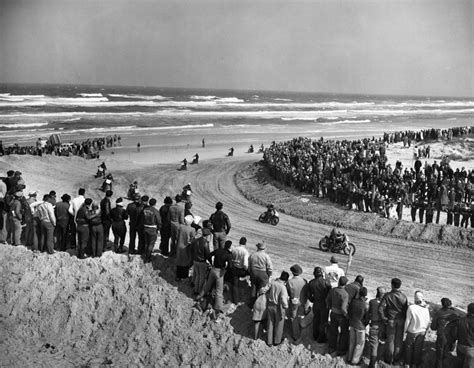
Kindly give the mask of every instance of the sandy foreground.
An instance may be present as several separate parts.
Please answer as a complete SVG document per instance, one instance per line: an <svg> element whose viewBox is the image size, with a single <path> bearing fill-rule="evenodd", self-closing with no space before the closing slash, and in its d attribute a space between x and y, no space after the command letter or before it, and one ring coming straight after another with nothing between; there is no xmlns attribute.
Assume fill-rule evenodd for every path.
<svg viewBox="0 0 474 368"><path fill-rule="evenodd" d="M3 294L0 298L0 325L5 332L0 339L0 366L173 366L182 365L251 366L344 366L341 360L314 354L324 352L324 347L312 342L310 327L303 330L303 341L299 344L288 342L277 348L268 348L262 340L250 340L251 316L247 306L228 305L225 318L217 322L193 308L190 286L174 282L173 264L157 255L152 265L144 265L138 256L117 255L108 252L100 259L78 260L68 254L43 255L33 253L21 247L0 246L0 281ZM259 223L256 218L265 208L244 198L235 182L235 173L261 159L261 154L245 154L248 144L244 143L236 148L234 157L226 157L229 142L223 141L203 148L198 145L135 150L133 146L120 150L109 149L101 155L101 160L86 160L75 157L54 157L12 156L0 158L0 175L10 169L22 171L28 190L38 190L40 196L54 189L59 194L68 193L75 197L78 187L85 187L89 196L98 201L104 195L98 189L102 180L92 178L98 165L103 159L115 177L114 198L125 196L129 183L138 179L140 191L158 199L159 204L166 195L176 195L187 182L193 186L193 213L207 219L213 211L216 201L222 201L233 226L229 237L236 243L241 236L247 236L250 252L256 243L263 240L274 263L275 275L297 263L303 267L305 277L311 280L313 266L326 266L331 255L317 250L318 240L330 231L330 226L310 222L282 214L278 227ZM422 289L430 302L438 303L441 297L448 296L457 307L465 308L474 295L472 268L474 258L472 249L408 241L352 230L347 232L357 246L357 253L349 272L350 281L359 273L365 276L370 297L378 285L389 286L391 277L400 277L403 282L402 287L411 300L415 289ZM454 145L432 144L431 162L450 150L453 167L474 168L472 141ZM412 151L395 144L387 151L390 161L402 160L405 166L412 164ZM190 165L188 171L177 171L179 161L186 157L190 161L197 151L202 158L198 165ZM428 351L424 367L432 366L433 354ZM346 259L341 256L344 267Z"/></svg>

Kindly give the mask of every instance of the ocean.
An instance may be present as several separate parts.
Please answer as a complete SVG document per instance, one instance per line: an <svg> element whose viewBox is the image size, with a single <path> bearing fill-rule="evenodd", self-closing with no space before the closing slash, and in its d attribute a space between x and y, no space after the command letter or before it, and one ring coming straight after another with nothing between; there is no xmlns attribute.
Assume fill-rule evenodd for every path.
<svg viewBox="0 0 474 368"><path fill-rule="evenodd" d="M286 137L291 134L315 137L365 136L378 135L385 131L471 125L474 117L474 99L456 98L356 95L251 91L126 87L67 85L4 85L0 86L0 138L5 144L33 141L39 137L57 133L67 138L102 136L112 134L136 134L146 136L162 134L190 134L203 135L209 130L255 134L265 134L270 139L278 139L282 134Z"/></svg>

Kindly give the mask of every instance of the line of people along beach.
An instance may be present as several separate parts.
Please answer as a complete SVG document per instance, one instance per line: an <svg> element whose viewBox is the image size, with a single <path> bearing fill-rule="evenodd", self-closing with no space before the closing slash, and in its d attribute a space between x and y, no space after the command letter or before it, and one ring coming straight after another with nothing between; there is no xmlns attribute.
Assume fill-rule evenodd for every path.
<svg viewBox="0 0 474 368"><path fill-rule="evenodd" d="M441 211L447 213L447 224L462 227L474 226L474 170L462 168L454 170L450 167L448 158L444 157L440 162L434 161L433 164L423 163L422 158L430 156L429 145L421 146L420 142L426 143L435 140L450 140L454 137L461 137L474 133L474 126L445 129L429 129L422 131L404 131L384 134L383 138L368 138L360 140L313 140L301 137L285 142L274 143L264 151L264 160L274 178L301 191L310 193L317 197L322 197L351 209L376 213L389 219L391 208L395 207L398 219L401 221L404 207L410 207L412 222L439 223ZM419 145L413 167L407 168L398 160L393 168L387 161L386 150L387 144L402 142L408 148L416 141Z"/></svg>
<svg viewBox="0 0 474 368"><path fill-rule="evenodd" d="M436 310L426 303L422 291L417 290L411 304L401 288L402 282L397 278L391 279L390 292L387 284L378 286L375 299L368 301L363 275L357 275L351 284L335 256L331 257L329 266L316 266L313 271L314 280L304 280L302 267L295 264L275 278L271 257L264 242L257 242L255 251L251 253L247 246L247 239L243 236L235 246L229 236L232 226L221 202L215 203L216 210L204 221L192 213L192 187L189 183L173 198L166 196L161 206L155 198L139 194L137 182L133 184L135 191L132 201L125 206L123 197L114 198L113 190L106 190L104 198L97 203L87 196L85 188L79 188L76 198L64 193L59 201L54 190L37 199L38 193L29 191L27 199L22 192L26 187L21 172L11 170L0 184L0 243L7 242L15 246L25 245L35 252L67 251L81 259L88 257L100 257L108 248L117 253L139 254L147 262L153 261L155 243L159 241L159 254L175 264L176 283L190 283L198 309L209 312L212 317L218 320L225 309L225 296L238 307L249 306L254 329L251 334L255 339L264 338L269 346L279 345L286 339L297 344L301 342L302 329L312 324L312 338L331 354L345 357L349 364L364 364L366 359L371 367L375 367L378 360L382 359L388 364L402 363L412 366L422 365L424 340L429 329L437 331L436 350L436 366L441 367L447 362L468 368L473 361L474 303L469 304L467 315L454 308L448 297L441 298L441 309ZM124 241L128 231L130 236L127 250ZM456 357L451 354L456 345ZM113 243L108 240L113 232Z"/></svg>
<svg viewBox="0 0 474 368"><path fill-rule="evenodd" d="M75 141L62 143L58 134L53 134L48 139L38 138L34 145L21 145L17 143L8 146L4 146L3 142L0 139L0 156L15 154L20 155L29 155L42 156L43 154L61 156L77 156L87 158L100 158L100 151L101 151L108 147L121 146L121 136L116 134L104 137L90 138L80 142Z"/></svg>

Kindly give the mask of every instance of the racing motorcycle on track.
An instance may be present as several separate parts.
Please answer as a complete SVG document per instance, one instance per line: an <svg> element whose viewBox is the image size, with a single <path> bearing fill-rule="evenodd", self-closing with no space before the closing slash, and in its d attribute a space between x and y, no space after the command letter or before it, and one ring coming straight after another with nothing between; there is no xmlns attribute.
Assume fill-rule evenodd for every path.
<svg viewBox="0 0 474 368"><path fill-rule="evenodd" d="M258 220L263 223L269 223L272 225L276 226L279 222L279 216L278 212L274 209L273 205L269 205L268 207L267 205L267 211L263 213L260 215Z"/></svg>
<svg viewBox="0 0 474 368"><path fill-rule="evenodd" d="M334 253L342 253L346 255L350 255L352 256L356 253L356 248L354 244L350 242L348 238L345 234L335 235L332 233L328 236L324 236L319 242L319 248L323 251L330 251Z"/></svg>

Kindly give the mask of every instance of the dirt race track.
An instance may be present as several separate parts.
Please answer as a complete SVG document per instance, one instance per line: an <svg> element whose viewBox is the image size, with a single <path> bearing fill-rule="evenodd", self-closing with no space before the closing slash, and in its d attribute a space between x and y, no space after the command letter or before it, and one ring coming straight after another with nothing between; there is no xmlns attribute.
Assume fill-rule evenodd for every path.
<svg viewBox="0 0 474 368"><path fill-rule="evenodd" d="M223 202L225 212L229 215L233 227L228 237L236 243L241 236L246 236L249 241L249 250L253 252L255 243L263 240L274 263L275 275L297 263L301 264L308 279L312 279L312 271L315 266L325 266L329 264L330 253L321 252L317 246L319 239L331 230L330 226L310 222L281 214L280 223L275 227L268 224L262 224L257 221L259 214L264 211L263 207L245 199L239 191L234 181L234 174L256 160L245 157L238 158L234 157L196 165L191 165L187 171L178 171L173 167L161 167L148 177L141 176L138 180L150 193L154 193L154 188L161 188L160 192L175 193L188 182L192 184L193 192L193 213L206 219L214 210L214 206L217 201ZM371 294L379 284L389 287L391 277L399 277L403 283L403 288L411 298L413 293L417 288L423 290L427 299L438 304L441 297L449 296L455 305L465 309L467 304L472 301L473 290L473 250L450 247L441 245L407 241L363 232L346 231L350 238L357 246L357 251L349 271L350 281L358 274L364 275ZM340 255L340 264L345 267L347 257Z"/></svg>

